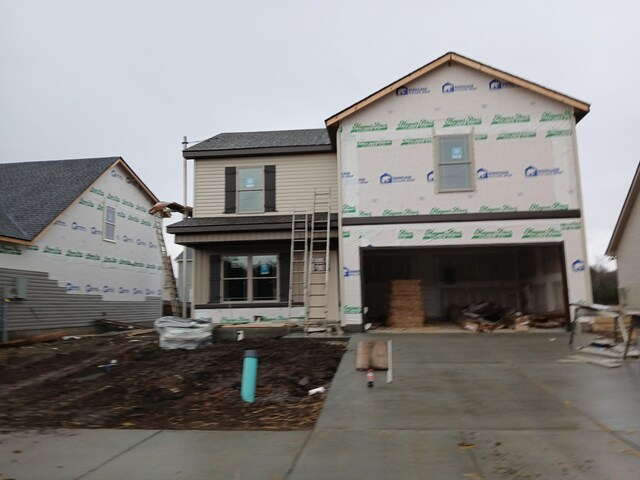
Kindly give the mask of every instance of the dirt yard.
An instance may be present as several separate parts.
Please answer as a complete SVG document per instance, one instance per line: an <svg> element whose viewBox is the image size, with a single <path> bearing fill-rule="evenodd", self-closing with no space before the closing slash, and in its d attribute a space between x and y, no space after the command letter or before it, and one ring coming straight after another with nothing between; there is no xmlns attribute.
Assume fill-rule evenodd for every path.
<svg viewBox="0 0 640 480"><path fill-rule="evenodd" d="M0 430L8 430L50 427L69 428L199 429L206 430L300 430L312 428L319 414L326 394L308 395L308 389L329 385L346 347L345 342L329 342L312 339L274 339L219 343L197 350L160 350L156 333L130 336L125 334L56 341L25 347L0 349ZM258 379L255 403L244 403L240 397L243 358L245 349L257 349L259 357ZM118 362L112 367L106 367L114 360Z"/></svg>

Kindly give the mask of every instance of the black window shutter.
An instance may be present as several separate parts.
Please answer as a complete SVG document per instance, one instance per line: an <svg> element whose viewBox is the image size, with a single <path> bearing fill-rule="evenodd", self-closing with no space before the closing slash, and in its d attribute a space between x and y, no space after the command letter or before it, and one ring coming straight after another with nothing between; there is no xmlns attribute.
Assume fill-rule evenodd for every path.
<svg viewBox="0 0 640 480"><path fill-rule="evenodd" d="M236 167L225 167L225 206L224 213L236 213Z"/></svg>
<svg viewBox="0 0 640 480"><path fill-rule="evenodd" d="M220 303L221 295L221 255L210 255L209 259L210 261L210 266L209 279L210 283L209 294L209 303Z"/></svg>
<svg viewBox="0 0 640 480"><path fill-rule="evenodd" d="M279 294L281 303L288 301L290 278L290 252L284 252L279 254L280 283L280 290Z"/></svg>
<svg viewBox="0 0 640 480"><path fill-rule="evenodd" d="M276 212L276 186L275 182L276 166L274 165L266 165L264 168L265 201L265 212Z"/></svg>

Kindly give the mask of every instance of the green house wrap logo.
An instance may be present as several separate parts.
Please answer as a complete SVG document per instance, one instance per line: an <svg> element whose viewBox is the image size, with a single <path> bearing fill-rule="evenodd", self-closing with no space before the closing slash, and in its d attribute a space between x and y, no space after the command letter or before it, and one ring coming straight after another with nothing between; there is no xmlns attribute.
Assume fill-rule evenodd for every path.
<svg viewBox="0 0 640 480"><path fill-rule="evenodd" d="M68 249L65 255L66 257L75 258L82 258L84 257L84 253L80 251L76 250L72 250Z"/></svg>
<svg viewBox="0 0 640 480"><path fill-rule="evenodd" d="M512 238L513 234L511 230L503 228L498 228L494 230L489 230L478 228L474 232L471 238L474 239L493 239Z"/></svg>
<svg viewBox="0 0 640 480"><path fill-rule="evenodd" d="M476 125L481 125L482 121L479 117L469 116L466 118L458 119L450 117L446 119L444 125L445 128L450 127L471 126Z"/></svg>
<svg viewBox="0 0 640 480"><path fill-rule="evenodd" d="M22 252L18 247L5 244L0 244L0 254L15 255L22 255Z"/></svg>
<svg viewBox="0 0 640 480"><path fill-rule="evenodd" d="M490 206L486 205L482 205L479 210L480 213L492 213L513 212L517 212L518 208L514 206L505 204L504 205L495 207Z"/></svg>
<svg viewBox="0 0 640 480"><path fill-rule="evenodd" d="M115 202L120 202L120 198L116 195L110 194L111 193L107 194L107 199L108 199Z"/></svg>
<svg viewBox="0 0 640 480"><path fill-rule="evenodd" d="M508 124L521 123L525 123L530 122L530 116L518 113L510 116L495 115L491 122L491 125Z"/></svg>
<svg viewBox="0 0 640 480"><path fill-rule="evenodd" d="M372 217L372 213L371 212L367 212L363 210L359 210L358 212L358 216L361 217Z"/></svg>
<svg viewBox="0 0 640 480"><path fill-rule="evenodd" d="M30 245L32 246L27 246L26 245L25 250L30 251L39 251L39 246L38 246Z"/></svg>
<svg viewBox="0 0 640 480"><path fill-rule="evenodd" d="M362 312L362 307L359 306L345 305L344 309L344 313L347 314L361 314Z"/></svg>
<svg viewBox="0 0 640 480"><path fill-rule="evenodd" d="M56 247L51 247L47 245L46 245L43 251L43 253L47 254L58 255L62 255L62 251L60 248Z"/></svg>
<svg viewBox="0 0 640 480"><path fill-rule="evenodd" d="M571 120L573 114L569 111L564 111L566 112L560 113L544 112L540 118L540 122L564 121Z"/></svg>
<svg viewBox="0 0 640 480"><path fill-rule="evenodd" d="M425 231L425 232L422 238L424 240L447 239L458 239L462 238L462 231L453 229L441 230L429 229Z"/></svg>
<svg viewBox="0 0 640 480"><path fill-rule="evenodd" d="M383 211L382 216L402 216L415 215L419 215L419 211L418 210L408 209L408 208L403 210L397 211L386 209Z"/></svg>
<svg viewBox="0 0 640 480"><path fill-rule="evenodd" d="M122 202L123 205L132 208L134 208L134 203L130 201L123 199Z"/></svg>
<svg viewBox="0 0 640 480"><path fill-rule="evenodd" d="M572 130L550 130L546 132L545 138L554 137L558 137L571 136L572 134Z"/></svg>
<svg viewBox="0 0 640 480"><path fill-rule="evenodd" d="M503 132L498 134L497 140L510 140L528 138L536 138L536 131L520 131L518 132Z"/></svg>
<svg viewBox="0 0 640 480"><path fill-rule="evenodd" d="M561 230L555 227L550 227L546 229L538 229L531 227L525 229L522 238L542 238L561 237L562 235Z"/></svg>
<svg viewBox="0 0 640 480"><path fill-rule="evenodd" d="M90 200L89 200L82 198L79 200L79 204L85 206L93 208L95 207L94 203Z"/></svg>
<svg viewBox="0 0 640 480"><path fill-rule="evenodd" d="M135 209L138 211L146 213L148 211L145 208L137 204L136 205Z"/></svg>
<svg viewBox="0 0 640 480"><path fill-rule="evenodd" d="M130 221L134 222L139 223L139 218L135 216L131 215L130 215L126 218Z"/></svg>
<svg viewBox="0 0 640 480"><path fill-rule="evenodd" d="M449 209L443 209L435 207L431 209L430 214L433 215L459 214L464 214L468 213L468 209L457 207L453 207Z"/></svg>
<svg viewBox="0 0 640 480"><path fill-rule="evenodd" d="M393 140L373 140L369 141L361 141L357 142L357 148L367 148L378 147L391 146L393 142L391 141Z"/></svg>
<svg viewBox="0 0 640 480"><path fill-rule="evenodd" d="M100 255L99 255L92 253L87 253L85 257L88 260L96 261L100 261L101 259Z"/></svg>
<svg viewBox="0 0 640 480"><path fill-rule="evenodd" d="M90 192L95 194L99 196L103 196L104 198L104 193L101 189L94 187L93 186L90 190Z"/></svg>
<svg viewBox="0 0 640 480"><path fill-rule="evenodd" d="M111 263L116 264L118 263L118 259L114 257L105 256L103 260L103 263Z"/></svg>
<svg viewBox="0 0 640 480"><path fill-rule="evenodd" d="M414 234L412 231L406 230L403 229L398 232L397 238L400 239L412 239L414 238Z"/></svg>
<svg viewBox="0 0 640 480"><path fill-rule="evenodd" d="M350 238L351 236L351 232L349 231L343 231L342 234L342 238Z"/></svg>
<svg viewBox="0 0 640 480"><path fill-rule="evenodd" d="M528 211L550 211L565 210L569 210L569 206L570 205L558 202L554 202L553 204L546 205L542 205L537 203L531 204Z"/></svg>
<svg viewBox="0 0 640 480"><path fill-rule="evenodd" d="M351 129L351 133L375 132L376 131L386 131L388 128L388 124L379 122L375 122L370 124L355 123Z"/></svg>
<svg viewBox="0 0 640 480"><path fill-rule="evenodd" d="M402 120L397 124L396 130L409 130L429 128L434 128L435 124L433 120L420 119L420 120L413 122Z"/></svg>
<svg viewBox="0 0 640 480"><path fill-rule="evenodd" d="M561 223L559 227L563 230L577 230L581 229L581 223L578 221L574 221L572 222Z"/></svg>
<svg viewBox="0 0 640 480"><path fill-rule="evenodd" d="M345 213L356 213L356 209L355 205L345 204L342 207L342 212Z"/></svg>
<svg viewBox="0 0 640 480"><path fill-rule="evenodd" d="M406 138L402 139L401 144L401 146L414 145L427 144L431 144L432 142L432 138L430 137L424 137L422 138Z"/></svg>
<svg viewBox="0 0 640 480"><path fill-rule="evenodd" d="M120 211L118 211L117 214L118 217L121 218L126 218L126 214L124 212Z"/></svg>
<svg viewBox="0 0 640 480"><path fill-rule="evenodd" d="M477 134L475 135L474 136L474 140L477 141L481 141L489 139L487 134Z"/></svg>

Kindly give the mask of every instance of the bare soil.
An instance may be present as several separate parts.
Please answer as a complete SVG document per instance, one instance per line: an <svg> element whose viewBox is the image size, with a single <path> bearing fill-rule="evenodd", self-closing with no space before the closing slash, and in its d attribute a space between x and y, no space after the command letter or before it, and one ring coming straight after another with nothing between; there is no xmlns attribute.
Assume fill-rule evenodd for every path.
<svg viewBox="0 0 640 480"><path fill-rule="evenodd" d="M308 395L308 390L321 386L328 387L345 350L345 342L330 342L313 339L266 339L214 344L209 347L193 350L163 350L158 347L158 337L154 332L143 335L124 334L88 337L0 350L0 430L44 428L125 428L148 429L251 430L302 430L312 428L321 410L326 394ZM240 394L244 353L246 349L258 350L259 362L255 403L242 402ZM107 367L113 360L117 361L113 367Z"/></svg>

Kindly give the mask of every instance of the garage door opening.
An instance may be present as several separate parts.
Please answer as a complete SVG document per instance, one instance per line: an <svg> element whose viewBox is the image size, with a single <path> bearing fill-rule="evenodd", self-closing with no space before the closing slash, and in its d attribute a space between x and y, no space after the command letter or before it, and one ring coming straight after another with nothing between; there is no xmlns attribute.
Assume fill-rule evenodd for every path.
<svg viewBox="0 0 640 480"><path fill-rule="evenodd" d="M414 289L414 296L411 300L415 306L421 296L425 319L424 324L437 324L451 321L451 309L488 302L528 314L552 316L566 320L568 312L568 299L563 244L536 244L538 245L515 246L384 248L362 248L361 252L363 304L366 308L365 321L390 327L397 299L389 300L393 289ZM398 280L414 280L404 284Z"/></svg>

